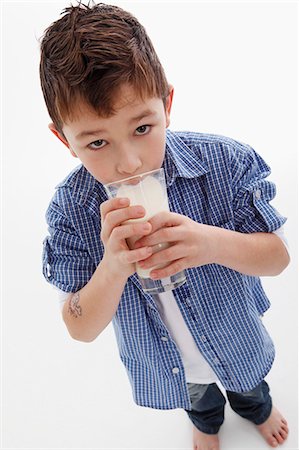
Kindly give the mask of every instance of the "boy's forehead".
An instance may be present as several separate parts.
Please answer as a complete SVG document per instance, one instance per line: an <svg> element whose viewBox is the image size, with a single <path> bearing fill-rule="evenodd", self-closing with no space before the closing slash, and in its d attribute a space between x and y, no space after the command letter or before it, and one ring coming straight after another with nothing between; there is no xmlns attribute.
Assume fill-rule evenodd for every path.
<svg viewBox="0 0 299 450"><path fill-rule="evenodd" d="M78 122L85 118L87 120L91 117L104 120L108 120L112 117L117 115L118 113L125 112L126 115L138 118L138 113L145 113L149 114L155 112L156 104L163 103L162 100L154 97L149 97L141 98L139 94L131 87L123 86L115 97L113 105L114 114L107 116L102 115L88 104L84 99L77 99L74 109L74 113L71 119L66 119L65 124L68 125Z"/></svg>

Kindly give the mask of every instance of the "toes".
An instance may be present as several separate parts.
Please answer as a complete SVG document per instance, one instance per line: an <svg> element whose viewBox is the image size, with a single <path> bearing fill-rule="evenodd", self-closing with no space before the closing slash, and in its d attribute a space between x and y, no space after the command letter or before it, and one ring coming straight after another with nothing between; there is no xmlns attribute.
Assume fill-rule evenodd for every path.
<svg viewBox="0 0 299 450"><path fill-rule="evenodd" d="M278 445L278 441L276 439L270 438L267 440L270 446L273 447L277 447Z"/></svg>
<svg viewBox="0 0 299 450"><path fill-rule="evenodd" d="M277 439L279 438L278 442L281 443L287 438L289 430L287 424L287 422L283 419L282 418L282 423L279 431L278 432L275 436Z"/></svg>
<svg viewBox="0 0 299 450"><path fill-rule="evenodd" d="M284 441L287 437L288 433L288 432L284 430L282 430L281 429L280 434L282 437Z"/></svg>
<svg viewBox="0 0 299 450"><path fill-rule="evenodd" d="M280 429L286 433L290 432L289 431L289 430L287 425L283 425L280 427L282 428Z"/></svg>
<svg viewBox="0 0 299 450"><path fill-rule="evenodd" d="M283 443L284 439L281 435L280 433L276 433L275 436L275 438L279 444L282 444Z"/></svg>
<svg viewBox="0 0 299 450"><path fill-rule="evenodd" d="M273 447L277 447L278 445L283 443L285 440L287 436L287 433L281 430L282 431L277 432L267 439L268 443Z"/></svg>

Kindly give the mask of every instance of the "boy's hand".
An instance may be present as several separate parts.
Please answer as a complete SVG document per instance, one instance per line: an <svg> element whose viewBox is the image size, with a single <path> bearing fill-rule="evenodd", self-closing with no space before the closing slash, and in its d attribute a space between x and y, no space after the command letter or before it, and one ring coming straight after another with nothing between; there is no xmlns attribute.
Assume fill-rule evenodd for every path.
<svg viewBox="0 0 299 450"><path fill-rule="evenodd" d="M163 250L159 251L138 264L142 268L146 269L160 265L168 264L160 269L154 269L150 274L152 279L158 279L168 277L184 269L212 263L214 251L213 246L212 232L214 227L196 222L186 216L170 212L161 212L150 219L150 223L152 227L151 234L138 240L135 244L134 248L141 248L145 246L154 246L160 243L168 242L171 246Z"/></svg>
<svg viewBox="0 0 299 450"><path fill-rule="evenodd" d="M138 249L130 250L127 244L126 240L132 238L132 239L146 235L151 231L151 225L147 222L143 223L139 222L135 223L123 223L131 219L139 219L145 216L145 209L141 206L129 206L129 199L125 198L114 198L102 203L100 207L102 228L101 235L101 239L104 245L105 251L103 260L106 264L110 272L114 273L118 277L124 277L126 278L135 272L135 268L134 263L138 262L146 258L152 254L152 247L141 247Z"/></svg>

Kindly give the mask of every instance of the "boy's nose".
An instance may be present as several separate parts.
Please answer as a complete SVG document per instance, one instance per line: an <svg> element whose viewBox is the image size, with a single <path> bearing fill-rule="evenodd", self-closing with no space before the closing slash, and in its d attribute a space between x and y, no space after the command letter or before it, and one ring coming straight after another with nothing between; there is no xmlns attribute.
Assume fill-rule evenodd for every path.
<svg viewBox="0 0 299 450"><path fill-rule="evenodd" d="M132 152L127 152L124 154L122 154L118 162L118 172L125 176L129 176L133 175L139 170L142 165L142 163L139 157L139 156L132 154Z"/></svg>

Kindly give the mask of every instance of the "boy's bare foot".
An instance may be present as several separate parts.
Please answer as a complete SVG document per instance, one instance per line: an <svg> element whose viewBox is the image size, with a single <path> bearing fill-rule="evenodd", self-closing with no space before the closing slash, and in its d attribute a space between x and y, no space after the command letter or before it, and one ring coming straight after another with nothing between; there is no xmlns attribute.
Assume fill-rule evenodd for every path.
<svg viewBox="0 0 299 450"><path fill-rule="evenodd" d="M283 444L286 439L288 435L288 429L287 422L280 413L274 406L269 417L265 422L260 425L257 425L257 427L269 445L276 448L279 444Z"/></svg>
<svg viewBox="0 0 299 450"><path fill-rule="evenodd" d="M219 450L219 442L218 435L216 434L207 434L200 431L194 426L193 429L193 450Z"/></svg>

